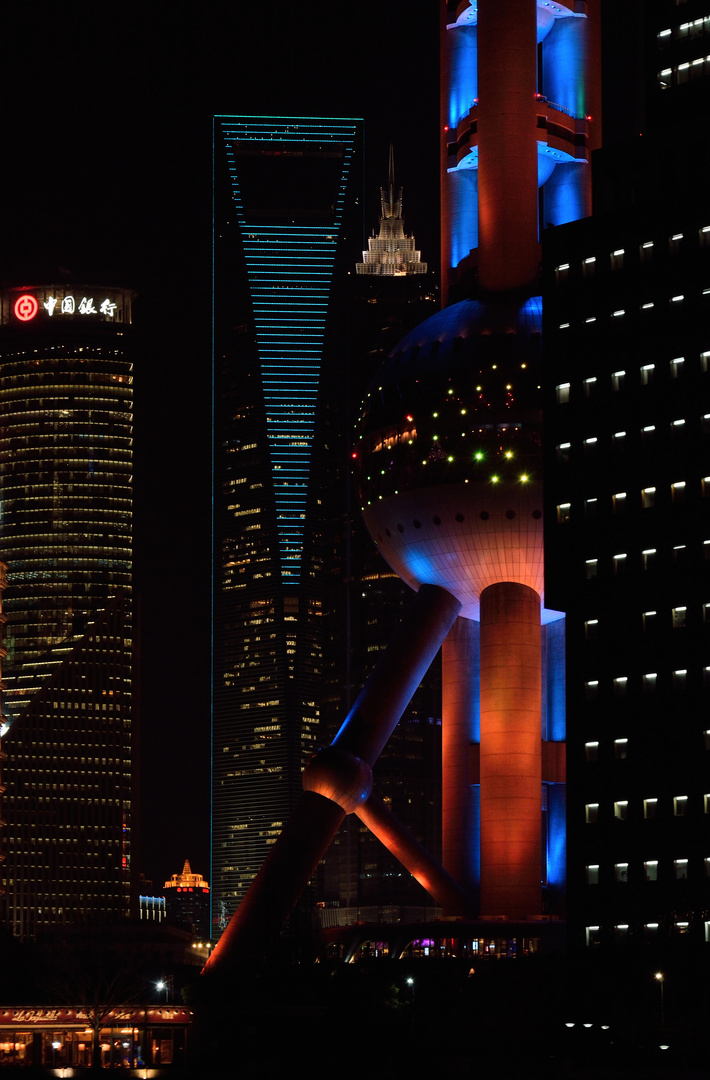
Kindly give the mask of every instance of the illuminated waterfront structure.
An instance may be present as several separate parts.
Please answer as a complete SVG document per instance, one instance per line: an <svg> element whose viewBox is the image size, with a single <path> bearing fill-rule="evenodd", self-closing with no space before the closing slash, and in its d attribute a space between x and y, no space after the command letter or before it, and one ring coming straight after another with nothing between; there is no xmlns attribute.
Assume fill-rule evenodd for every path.
<svg viewBox="0 0 710 1080"><path fill-rule="evenodd" d="M330 452L323 432L322 369L328 358L328 336L339 284L351 266L341 261L348 244L361 245L361 221L356 209L361 162L361 120L219 115L214 122L215 231L214 236L214 454L213 649L212 933L218 935L246 892L299 797L302 769L319 744L322 662L322 510L324 475Z"/></svg>
<svg viewBox="0 0 710 1080"><path fill-rule="evenodd" d="M452 3L442 3L442 265L450 297L467 296L417 328L393 351L369 391L358 444L358 472L365 520L385 559L417 593L407 618L328 749L321 751L304 771L304 795L205 970L213 973L257 951L296 897L346 814L354 813L381 838L450 914L527 925L560 913L564 875L564 651L561 613L545 608L543 596L539 206L550 225L588 212L597 82L598 7L591 3ZM438 648L443 644L443 868L404 830L372 792L372 767Z"/></svg>
<svg viewBox="0 0 710 1080"><path fill-rule="evenodd" d="M3 290L0 294L0 547L8 567L3 704L5 736L5 925L18 936L31 937L42 927L64 922L129 915L132 781L131 632L132 532L132 412L131 291L112 288L56 285Z"/></svg>

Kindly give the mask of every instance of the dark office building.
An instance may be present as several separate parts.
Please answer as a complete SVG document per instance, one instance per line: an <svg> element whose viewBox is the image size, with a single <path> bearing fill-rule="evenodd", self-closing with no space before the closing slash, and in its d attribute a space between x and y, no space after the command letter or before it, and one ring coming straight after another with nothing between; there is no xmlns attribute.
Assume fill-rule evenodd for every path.
<svg viewBox="0 0 710 1080"><path fill-rule="evenodd" d="M301 791L301 772L321 739L320 695L322 691L324 538L323 515L327 471L332 457L323 402L324 367L336 378L342 369L334 326L339 287L361 247L360 193L362 122L357 120L221 116L215 118L214 346L213 763L212 840L212 933L218 937L266 857ZM341 334L348 331L343 319L336 321Z"/></svg>
<svg viewBox="0 0 710 1080"><path fill-rule="evenodd" d="M131 678L132 654L132 399L131 292L114 288L58 285L4 290L0 295L0 491L2 499L0 546L9 572L4 606L6 659L3 664L3 749L7 756L3 767L5 925L18 936L32 937L42 928L58 923L124 917L129 915L133 781Z"/></svg>
<svg viewBox="0 0 710 1080"><path fill-rule="evenodd" d="M438 309L438 275L430 271L415 246L415 237L405 232L403 189L396 183L394 150L391 146L387 182L380 189L380 220L358 262L349 268L350 309L345 378L331 379L328 396L333 442L340 449L330 473L328 575L324 614L327 629L321 713L328 742L333 738L406 613L413 594L380 556L362 520L352 477L352 449L367 387L383 360L405 333ZM320 923L326 927L366 921L380 922L419 918L440 910L422 887L375 836L353 814L345 819L320 868L318 892ZM431 850L441 853L441 666L438 658L410 703L376 766L378 792L401 821Z"/></svg>
<svg viewBox="0 0 710 1080"><path fill-rule="evenodd" d="M546 477L546 583L550 603L566 605L568 624L569 901L571 945L601 950L647 946L649 958L688 954L710 940L710 771L710 726L707 709L710 675L710 165L705 116L710 87L710 4L667 2L645 7L646 125L642 136L602 151L595 172L595 213L592 219L558 228L545 237Z"/></svg>

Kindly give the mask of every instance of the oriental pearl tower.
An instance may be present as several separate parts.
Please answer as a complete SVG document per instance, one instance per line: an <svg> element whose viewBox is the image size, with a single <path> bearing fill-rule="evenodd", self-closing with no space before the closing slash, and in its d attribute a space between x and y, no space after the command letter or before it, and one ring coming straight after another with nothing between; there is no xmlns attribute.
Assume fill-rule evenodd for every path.
<svg viewBox="0 0 710 1080"><path fill-rule="evenodd" d="M591 214L590 152L598 143L598 3L536 0L441 0L442 276L446 307L406 336L390 355L370 387L355 441L356 475L365 522L384 559L416 593L409 614L330 746L318 752L304 772L304 795L205 968L205 974L258 954L280 926L347 813L356 813L439 902L447 916L516 921L540 920L551 913L564 881L564 617L544 605L542 472L540 230ZM443 866L398 823L373 791L372 768L426 669L442 647Z"/></svg>

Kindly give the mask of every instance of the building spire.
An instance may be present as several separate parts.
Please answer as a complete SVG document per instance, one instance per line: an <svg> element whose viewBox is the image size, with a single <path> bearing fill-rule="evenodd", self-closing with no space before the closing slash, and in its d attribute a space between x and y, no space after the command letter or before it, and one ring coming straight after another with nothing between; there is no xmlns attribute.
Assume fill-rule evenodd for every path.
<svg viewBox="0 0 710 1080"><path fill-rule="evenodd" d="M358 275L393 276L406 276L414 274L426 274L428 264L421 261L421 252L416 250L414 237L405 236L404 227L402 189L395 186L394 155L394 146L390 143L389 153L388 186L380 188L380 198L381 206L378 237L368 238L368 250L363 252L363 261L356 264L356 271Z"/></svg>

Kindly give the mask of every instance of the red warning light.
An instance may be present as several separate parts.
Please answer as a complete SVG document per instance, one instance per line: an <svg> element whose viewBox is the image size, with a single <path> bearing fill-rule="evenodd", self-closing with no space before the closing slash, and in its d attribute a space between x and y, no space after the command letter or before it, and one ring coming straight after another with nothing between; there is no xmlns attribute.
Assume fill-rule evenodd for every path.
<svg viewBox="0 0 710 1080"><path fill-rule="evenodd" d="M36 298L29 294L24 294L16 300L14 307L14 315L21 321L29 321L36 316L38 309L38 302Z"/></svg>

